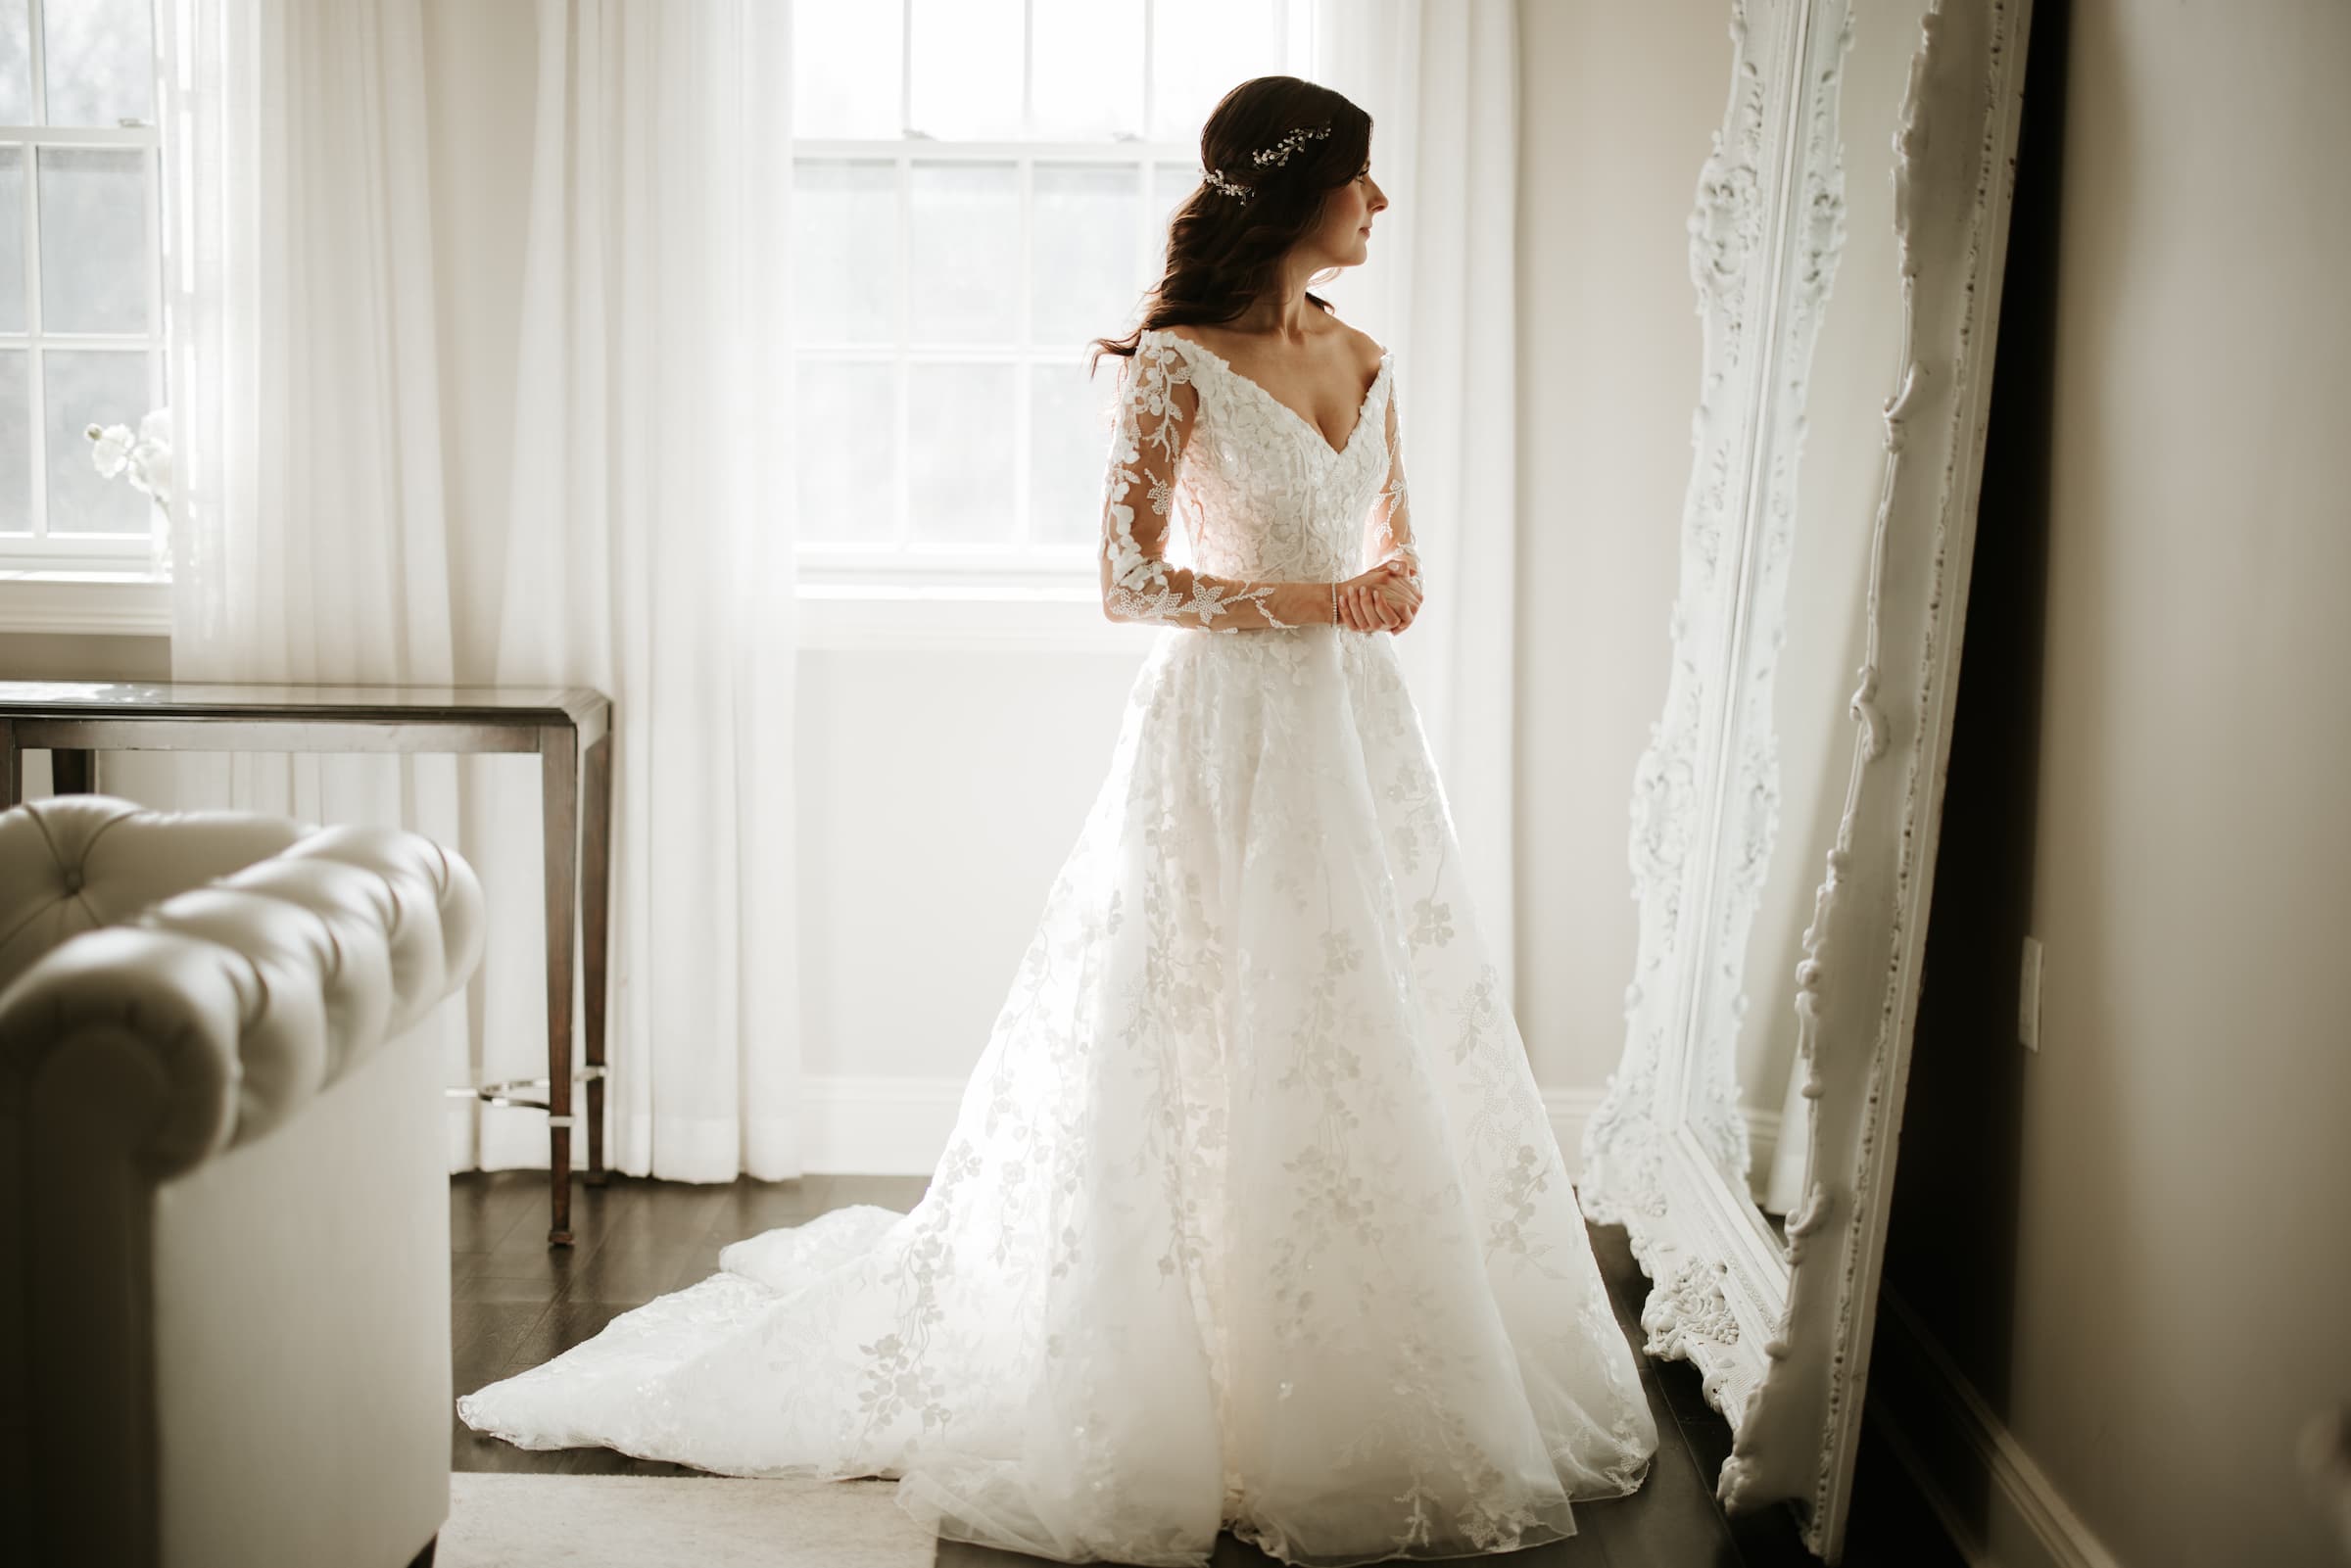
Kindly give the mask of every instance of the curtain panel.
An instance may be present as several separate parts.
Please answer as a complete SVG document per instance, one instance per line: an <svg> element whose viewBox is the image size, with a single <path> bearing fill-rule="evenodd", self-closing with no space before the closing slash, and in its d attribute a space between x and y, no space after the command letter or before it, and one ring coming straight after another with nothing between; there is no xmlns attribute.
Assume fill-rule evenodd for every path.
<svg viewBox="0 0 2351 1568"><path fill-rule="evenodd" d="M527 160L527 242L497 255L434 226L451 210L434 189L427 26L488 26L495 11L403 0L183 0L161 8L165 30L166 297L178 464L173 508L173 678L182 680L595 685L616 703L608 1131L614 1168L680 1180L800 1172L792 764L795 630L787 336L791 6L766 0L548 0L537 6L529 143L479 154ZM164 805L229 805L412 828L456 847L479 868L491 908L490 952L476 982L433 1019L452 1085L545 1072L546 1043L535 758L129 756L108 758L108 785ZM506 503L455 514L449 504L452 387L440 363L455 269L518 265ZM451 1168L544 1164L543 1117L452 1101Z"/></svg>

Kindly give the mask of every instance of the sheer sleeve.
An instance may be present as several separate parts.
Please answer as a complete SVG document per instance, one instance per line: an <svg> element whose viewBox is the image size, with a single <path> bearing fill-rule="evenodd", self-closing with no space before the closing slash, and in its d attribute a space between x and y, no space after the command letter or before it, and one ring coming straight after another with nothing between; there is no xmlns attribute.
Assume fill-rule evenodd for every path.
<svg viewBox="0 0 2351 1568"><path fill-rule="evenodd" d="M1375 498L1367 518L1365 550L1367 569L1391 558L1401 558L1425 593L1426 582L1413 534L1400 430L1400 416L1392 378L1385 412L1385 440L1389 462L1385 482Z"/></svg>
<svg viewBox="0 0 2351 1568"><path fill-rule="evenodd" d="M1331 621L1330 611L1314 612L1328 593L1327 585L1239 582L1171 565L1165 560L1177 472L1199 411L1198 394L1181 353L1148 332L1121 373L1113 436L1103 489L1101 586L1105 615L1112 620L1160 623L1222 632L1249 629L1290 629L1307 620Z"/></svg>

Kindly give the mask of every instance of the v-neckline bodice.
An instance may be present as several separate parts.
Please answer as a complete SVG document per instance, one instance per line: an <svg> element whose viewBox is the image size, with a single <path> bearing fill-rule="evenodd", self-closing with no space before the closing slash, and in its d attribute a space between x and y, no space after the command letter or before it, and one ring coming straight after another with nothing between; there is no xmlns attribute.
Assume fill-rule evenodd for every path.
<svg viewBox="0 0 2351 1568"><path fill-rule="evenodd" d="M1392 367L1393 350L1383 350L1373 378L1358 405L1355 423L1343 444L1334 447L1317 423L1275 397L1259 382L1238 369L1214 349L1196 339L1182 338L1164 328L1154 328L1154 333L1186 349L1199 350L1226 374L1254 391L1260 398L1297 422L1332 459L1339 459L1351 452L1367 422L1372 401Z"/></svg>

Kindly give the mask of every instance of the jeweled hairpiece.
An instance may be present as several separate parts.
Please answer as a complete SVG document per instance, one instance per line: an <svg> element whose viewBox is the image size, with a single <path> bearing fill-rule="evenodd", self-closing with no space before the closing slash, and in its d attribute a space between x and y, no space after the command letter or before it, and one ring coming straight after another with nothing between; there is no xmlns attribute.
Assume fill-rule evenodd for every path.
<svg viewBox="0 0 2351 1568"><path fill-rule="evenodd" d="M1282 166L1291 155L1308 140L1328 137L1331 127L1325 125L1318 128L1300 128L1292 131L1273 146L1254 152L1250 157L1258 166ZM1252 188L1229 179L1219 169L1212 168L1204 170L1204 180L1208 185L1223 194L1235 196L1246 202L1254 194Z"/></svg>

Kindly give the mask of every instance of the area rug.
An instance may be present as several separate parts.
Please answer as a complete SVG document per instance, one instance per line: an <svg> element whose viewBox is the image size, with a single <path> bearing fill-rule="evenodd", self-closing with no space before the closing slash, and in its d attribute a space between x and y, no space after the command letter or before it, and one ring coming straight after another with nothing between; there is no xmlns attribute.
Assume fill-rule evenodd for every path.
<svg viewBox="0 0 2351 1568"><path fill-rule="evenodd" d="M452 1475L452 1512L439 1537L436 1568L932 1568L937 1548L936 1538L897 1507L894 1480L833 1481L462 1473Z"/></svg>

